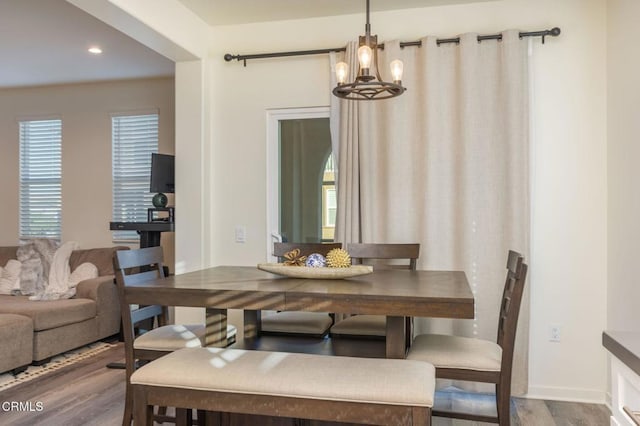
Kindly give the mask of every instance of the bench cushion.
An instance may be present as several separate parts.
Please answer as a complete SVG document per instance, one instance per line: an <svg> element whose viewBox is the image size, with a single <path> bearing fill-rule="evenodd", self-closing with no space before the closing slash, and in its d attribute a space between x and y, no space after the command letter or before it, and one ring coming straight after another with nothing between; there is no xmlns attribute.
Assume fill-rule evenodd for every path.
<svg viewBox="0 0 640 426"><path fill-rule="evenodd" d="M437 368L449 368L496 372L501 370L502 349L497 343L485 340L451 335L426 334L415 337L406 359L429 362Z"/></svg>
<svg viewBox="0 0 640 426"><path fill-rule="evenodd" d="M326 313L314 312L297 312L292 311L288 312L280 312L263 316L261 322L261 327L262 331L284 333L297 333L321 335L325 333L331 326L333 321L331 317Z"/></svg>
<svg viewBox="0 0 640 426"><path fill-rule="evenodd" d="M331 334L342 335L369 336L378 336L382 337L386 336L386 317L381 315L357 315L348 317L336 323L331 329Z"/></svg>
<svg viewBox="0 0 640 426"><path fill-rule="evenodd" d="M33 329L36 331L46 330L67 325L81 322L96 317L96 305L95 301L88 299L66 299L47 301L30 301L27 296L0 296L0 313L12 313L30 317L33 322Z"/></svg>
<svg viewBox="0 0 640 426"><path fill-rule="evenodd" d="M427 407L432 407L435 384L435 370L433 366L425 362L393 359L381 359L363 358L217 348L188 348L171 353L136 370L131 377L132 384L234 393L366 403Z"/></svg>

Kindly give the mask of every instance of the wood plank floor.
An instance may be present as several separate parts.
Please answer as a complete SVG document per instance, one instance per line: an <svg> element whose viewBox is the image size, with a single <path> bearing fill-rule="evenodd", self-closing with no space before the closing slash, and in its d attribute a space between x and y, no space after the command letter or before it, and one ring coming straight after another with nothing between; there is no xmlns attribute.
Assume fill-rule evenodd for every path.
<svg viewBox="0 0 640 426"><path fill-rule="evenodd" d="M39 412L10 412L0 411L0 425L32 426L37 425L55 426L94 425L98 426L120 425L124 404L124 370L106 369L105 365L110 362L118 362L123 360L123 346L119 346L98 354L94 357L53 372L46 376L0 392L0 403L4 401L21 401L42 402L43 410ZM563 402L518 398L512 398L512 426L609 426L609 411L604 405ZM472 407L474 411L487 411L493 408L493 396L481 396L457 395L455 404ZM469 426L486 424L446 419L434 418L433 425L438 426Z"/></svg>

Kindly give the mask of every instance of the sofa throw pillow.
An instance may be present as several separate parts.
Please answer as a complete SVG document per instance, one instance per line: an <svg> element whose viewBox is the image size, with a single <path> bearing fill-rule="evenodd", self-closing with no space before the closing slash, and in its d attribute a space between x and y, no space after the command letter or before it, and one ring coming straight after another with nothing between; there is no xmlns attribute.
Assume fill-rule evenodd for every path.
<svg viewBox="0 0 640 426"><path fill-rule="evenodd" d="M69 288L73 290L74 296L77 285L82 281L89 279L97 278L99 276L99 272L97 266L88 262L86 262L79 265L71 274L69 278L68 284Z"/></svg>
<svg viewBox="0 0 640 426"><path fill-rule="evenodd" d="M20 275L20 290L16 294L29 295L40 294L44 292L54 254L58 246L55 241L46 239L32 239L19 246L16 253L17 258L22 264Z"/></svg>
<svg viewBox="0 0 640 426"><path fill-rule="evenodd" d="M11 295L15 291L19 291L19 287L21 266L21 262L14 259L10 259L4 267L0 266L0 295Z"/></svg>

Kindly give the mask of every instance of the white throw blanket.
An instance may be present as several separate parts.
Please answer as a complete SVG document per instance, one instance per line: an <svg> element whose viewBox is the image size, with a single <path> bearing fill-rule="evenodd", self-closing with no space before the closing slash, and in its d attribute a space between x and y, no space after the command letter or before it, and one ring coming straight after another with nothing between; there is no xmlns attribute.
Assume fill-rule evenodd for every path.
<svg viewBox="0 0 640 426"><path fill-rule="evenodd" d="M75 242L71 241L64 244L57 249L53 257L49 271L48 278L43 292L39 292L34 295L29 297L30 300L54 300L71 298L75 295L77 284L82 280L98 277L97 267L90 263L83 263L71 273L69 263L70 255L79 245Z"/></svg>

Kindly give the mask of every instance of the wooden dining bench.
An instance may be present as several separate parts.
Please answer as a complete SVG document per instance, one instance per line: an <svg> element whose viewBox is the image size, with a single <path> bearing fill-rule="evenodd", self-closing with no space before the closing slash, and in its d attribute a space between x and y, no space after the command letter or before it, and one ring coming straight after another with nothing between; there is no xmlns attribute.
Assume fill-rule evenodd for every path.
<svg viewBox="0 0 640 426"><path fill-rule="evenodd" d="M146 365L135 371L131 377L134 399L134 425L151 425L153 405L172 406L217 412L238 413L294 418L382 425L430 425L435 385L435 368L424 362L382 358L378 359L216 348L181 349Z"/></svg>

